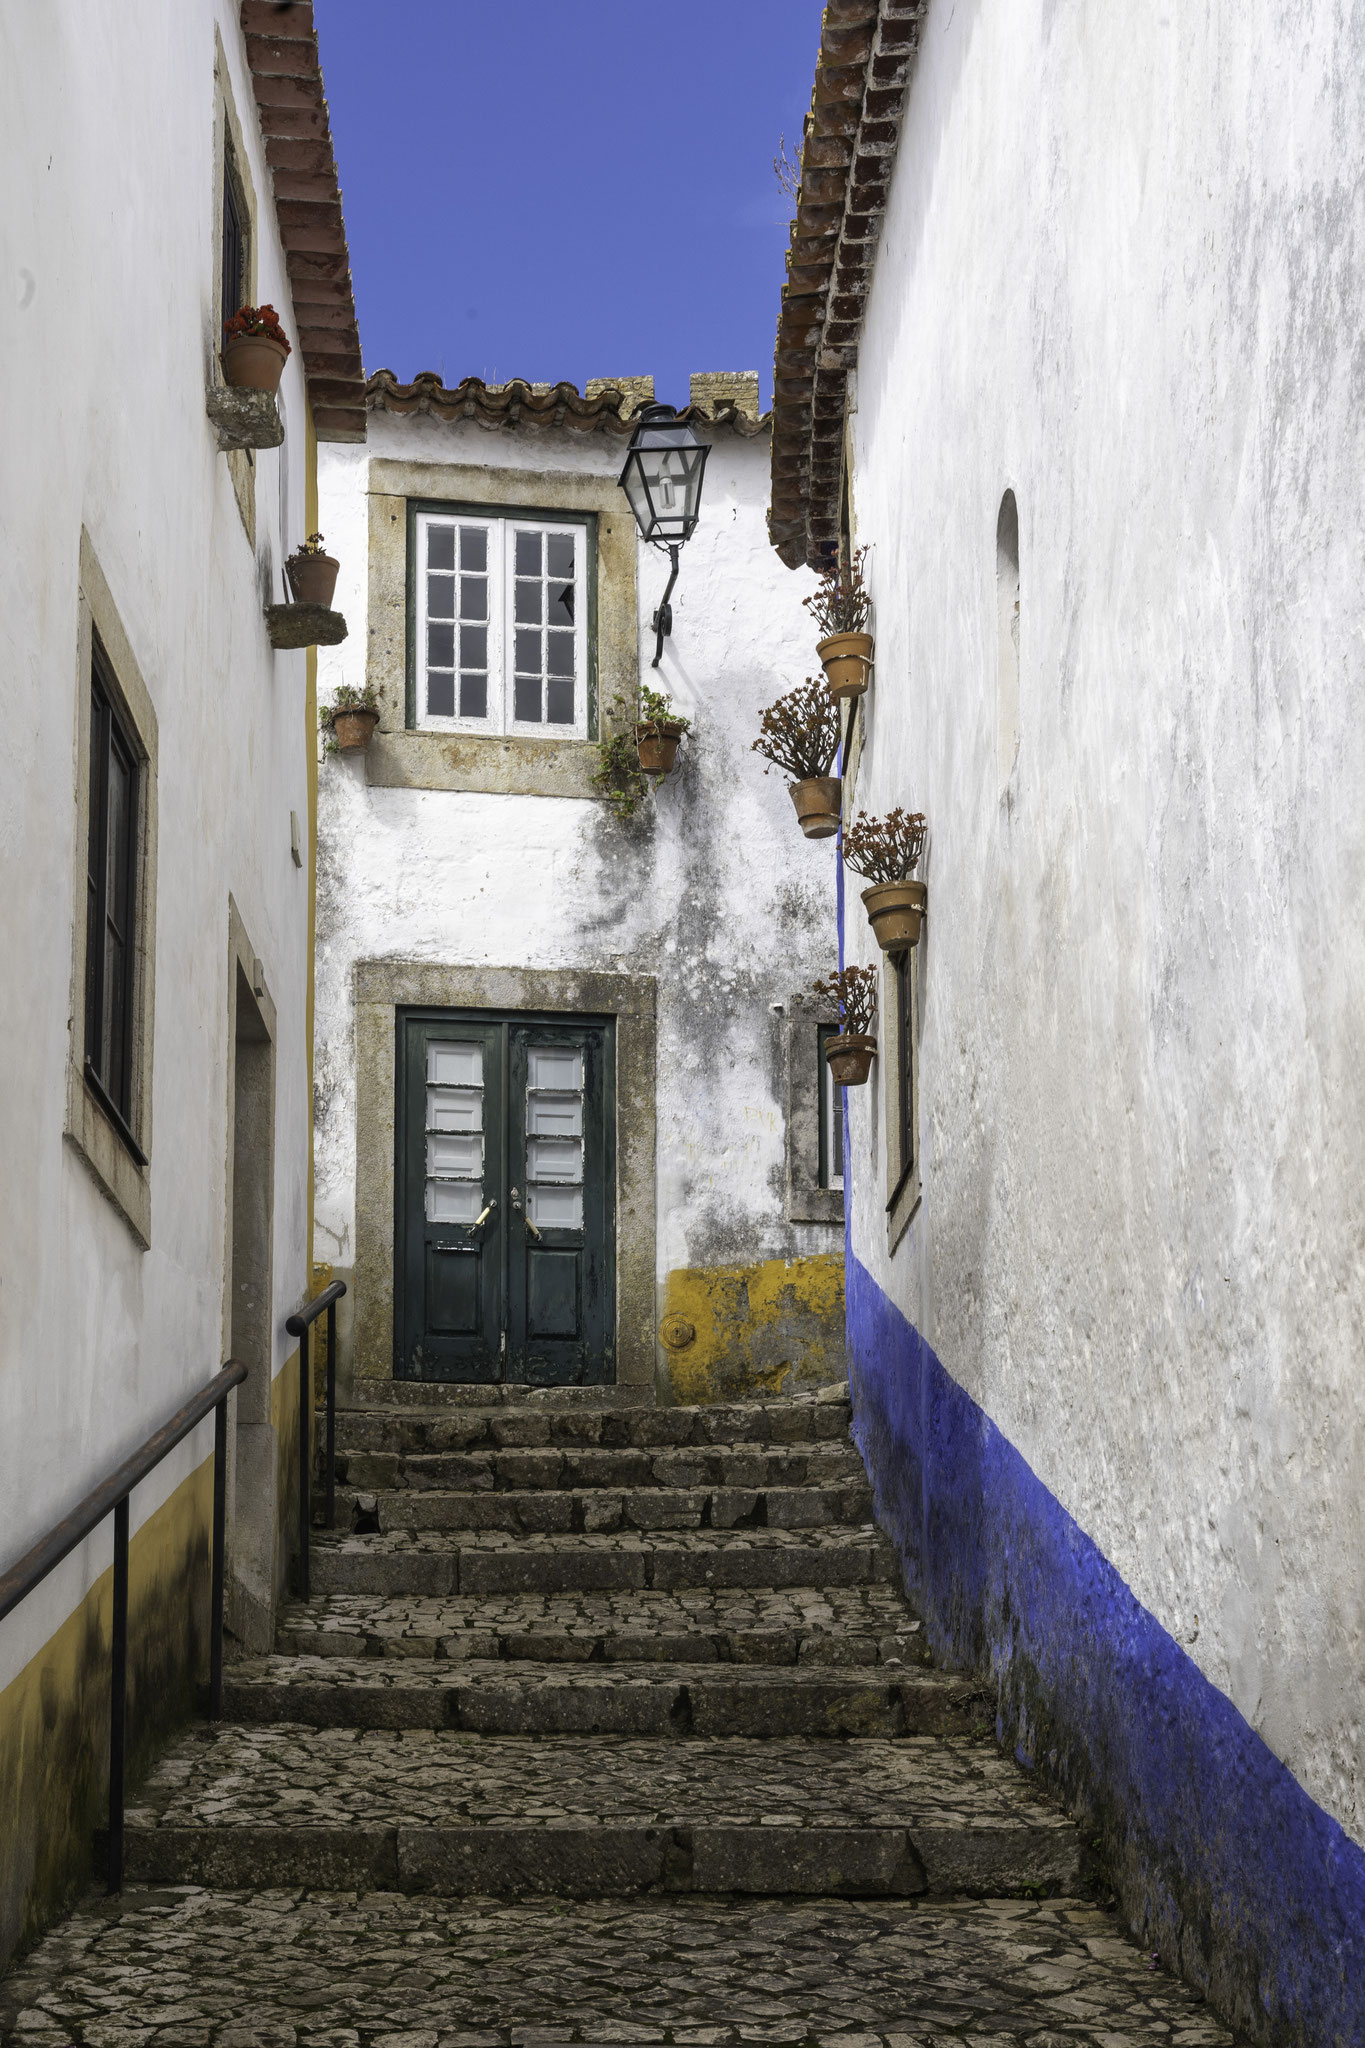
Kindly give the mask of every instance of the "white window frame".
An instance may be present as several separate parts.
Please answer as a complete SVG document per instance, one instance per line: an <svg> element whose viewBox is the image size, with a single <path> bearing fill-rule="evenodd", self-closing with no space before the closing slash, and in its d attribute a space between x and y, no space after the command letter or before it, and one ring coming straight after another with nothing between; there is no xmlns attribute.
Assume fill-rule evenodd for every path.
<svg viewBox="0 0 1365 2048"><path fill-rule="evenodd" d="M587 739L589 732L589 612L587 528L583 522L559 520L550 515L452 511L419 510L414 532L417 559L414 566L415 722L417 729L473 735ZM485 717L433 714L428 711L428 535L432 527L480 528L488 534L488 705ZM515 580L514 557L516 533L530 531L547 537L567 537L573 541L576 601L574 624L574 722L520 721L514 717L515 679L513 668ZM458 704L459 670L454 673Z"/></svg>

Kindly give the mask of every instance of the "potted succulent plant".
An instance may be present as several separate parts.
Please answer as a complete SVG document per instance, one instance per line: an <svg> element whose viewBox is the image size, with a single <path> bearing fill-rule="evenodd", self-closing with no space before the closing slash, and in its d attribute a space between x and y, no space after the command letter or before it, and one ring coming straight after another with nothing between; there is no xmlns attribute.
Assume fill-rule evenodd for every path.
<svg viewBox="0 0 1365 2048"><path fill-rule="evenodd" d="M863 581L863 565L867 550L863 547L845 565L831 565L816 591L802 601L814 618L822 636L816 647L830 688L836 698L855 698L867 689L874 642L867 629L870 618L870 598Z"/></svg>
<svg viewBox="0 0 1365 2048"><path fill-rule="evenodd" d="M378 704L372 686L368 683L360 688L342 682L330 703L319 708L319 723L327 735L325 750L329 752L365 751L379 720Z"/></svg>
<svg viewBox="0 0 1365 2048"><path fill-rule="evenodd" d="M924 848L926 829L925 816L895 808L882 819L861 814L843 835L844 862L873 885L860 892L875 936L884 951L900 951L917 944L927 904L927 888L913 876Z"/></svg>
<svg viewBox="0 0 1365 2048"><path fill-rule="evenodd" d="M292 350L272 306L253 307L245 304L225 322L222 364L225 380L232 387L278 392L284 364Z"/></svg>
<svg viewBox="0 0 1365 2048"><path fill-rule="evenodd" d="M867 1081L878 1042L870 1029L876 1008L877 973L874 967L851 966L813 984L813 993L835 1005L840 1027L839 1033L825 1041L825 1051L835 1081L841 1085L862 1085Z"/></svg>
<svg viewBox="0 0 1365 2048"><path fill-rule="evenodd" d="M676 712L669 697L641 685L638 698L638 714L634 729L639 769L645 775L666 777L674 767L681 738L690 730L691 721Z"/></svg>
<svg viewBox="0 0 1365 2048"><path fill-rule="evenodd" d="M837 756L841 737L838 707L824 680L810 678L762 711L759 737L751 745L770 764L784 770L796 778L788 787L804 835L815 840L836 834L840 820L840 778L829 772Z"/></svg>
<svg viewBox="0 0 1365 2048"><path fill-rule="evenodd" d="M339 561L325 552L322 534L316 532L309 535L303 544L288 557L285 566L289 584L295 602L331 607L340 566Z"/></svg>

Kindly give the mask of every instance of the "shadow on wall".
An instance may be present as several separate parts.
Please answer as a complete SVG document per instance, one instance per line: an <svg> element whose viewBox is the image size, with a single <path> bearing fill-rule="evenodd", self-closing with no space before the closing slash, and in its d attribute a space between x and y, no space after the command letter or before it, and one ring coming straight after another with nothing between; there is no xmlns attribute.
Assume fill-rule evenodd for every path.
<svg viewBox="0 0 1365 2048"><path fill-rule="evenodd" d="M661 1398L681 1405L793 1392L844 1379L847 1369L844 1335L844 1261L841 1253L789 1261L773 1260L754 1264L675 1269L664 1282L660 1338L667 1364L667 1384L660 1389Z"/></svg>
<svg viewBox="0 0 1365 2048"><path fill-rule="evenodd" d="M988 1675L997 1695L997 1734L1028 1768L1037 1765L1100 1844L1129 1925L1256 2041L1320 2048L1365 2042L1365 1854L1307 1794L1234 1708L1133 1596L1120 1577L854 1258L848 1261L848 1329L856 1440L871 1478L879 1523L899 1546L908 1593L921 1609L933 1651L948 1665Z"/></svg>

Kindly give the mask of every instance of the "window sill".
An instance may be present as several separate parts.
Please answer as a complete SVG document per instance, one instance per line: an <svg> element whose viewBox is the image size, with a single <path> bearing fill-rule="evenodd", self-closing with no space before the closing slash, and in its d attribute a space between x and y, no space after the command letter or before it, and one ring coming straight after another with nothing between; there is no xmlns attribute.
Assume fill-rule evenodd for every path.
<svg viewBox="0 0 1365 2048"><path fill-rule="evenodd" d="M281 446L284 439L284 425L273 393L215 384L210 386L206 395L206 411L215 431L220 452Z"/></svg>
<svg viewBox="0 0 1365 2048"><path fill-rule="evenodd" d="M793 1223L822 1224L842 1228L844 1223L844 1196L842 1190L800 1186L794 1183L789 1190L787 1209L787 1220Z"/></svg>
<svg viewBox="0 0 1365 2048"><path fill-rule="evenodd" d="M149 1249L151 1220L150 1169L147 1161L137 1164L123 1133L98 1100L74 1061L68 1060L65 1137L80 1156L102 1192L125 1219L142 1249Z"/></svg>
<svg viewBox="0 0 1365 2048"><path fill-rule="evenodd" d="M541 739L517 735L488 737L412 730L375 731L366 755L367 779L371 786L602 800L589 779L601 763L596 741L580 739Z"/></svg>

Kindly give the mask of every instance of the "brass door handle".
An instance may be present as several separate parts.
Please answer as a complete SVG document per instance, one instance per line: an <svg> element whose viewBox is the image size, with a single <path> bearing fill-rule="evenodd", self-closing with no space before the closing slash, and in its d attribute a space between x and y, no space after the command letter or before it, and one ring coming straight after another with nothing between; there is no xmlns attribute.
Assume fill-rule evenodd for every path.
<svg viewBox="0 0 1365 2048"><path fill-rule="evenodd" d="M541 1231L528 1214L524 1219L527 1231L539 1241L543 1235Z"/></svg>
<svg viewBox="0 0 1365 2048"><path fill-rule="evenodd" d="M471 1229L478 1229L484 1224L497 1206L496 1199L491 1199L485 1206L479 1215L470 1226Z"/></svg>

